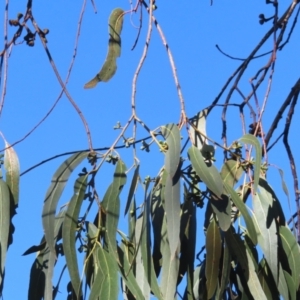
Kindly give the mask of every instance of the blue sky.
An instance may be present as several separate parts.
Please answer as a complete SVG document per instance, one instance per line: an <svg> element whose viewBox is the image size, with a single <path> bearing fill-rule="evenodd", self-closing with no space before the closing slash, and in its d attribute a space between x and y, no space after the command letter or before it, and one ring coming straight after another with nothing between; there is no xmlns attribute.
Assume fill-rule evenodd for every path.
<svg viewBox="0 0 300 300"><path fill-rule="evenodd" d="M258 22L258 16L261 12L268 16L273 14L272 6L260 1L215 1L211 7L209 1L156 1L158 8L154 13L164 32L175 61L188 115L193 116L213 101L227 79L239 65L241 61L229 60L215 48L217 43L227 54L245 59L271 26L270 22L262 26ZM107 30L108 18L112 9L119 7L125 10L131 9L129 1L95 1L98 12L94 13L91 2L87 1L74 67L67 88L86 118L91 130L94 148L110 146L119 133L112 128L118 120L125 125L131 113L132 79L144 47L148 20L145 12L142 32L136 48L131 51L136 35L139 22L139 15L125 16L122 34L122 54L117 63L118 67L116 74L108 83L101 83L94 89L84 90L83 85L98 73L106 55L108 35ZM9 143L14 143L28 133L46 114L57 98L61 90L41 43L37 38L34 48L23 44L14 46L9 59L7 93L0 121L0 129ZM24 257L20 255L31 246L38 245L43 234L41 218L44 197L53 174L65 157L45 164L21 177L19 209L13 220L15 227L14 242L9 249L7 257L4 299L26 299L29 274L34 255ZM138 79L136 100L138 116L152 129L167 123L177 123L180 116L180 106L168 58L157 30L153 27L152 36L146 61ZM87 138L79 117L64 95L50 116L28 138L14 147L18 154L22 171L47 158L60 153L88 148ZM49 50L63 80L66 76L73 54L79 15L84 1L46 1L33 1L33 14L40 28L47 28L51 31L47 37ZM263 120L264 129L268 130L274 116L299 76L299 28L295 29L294 35L284 51L279 52L269 100ZM154 147L150 154L138 153L141 164L141 175L155 176L163 163L163 155ZM295 209L289 165L283 147L279 146L269 154L269 162L277 165L285 171L285 177L290 191L292 208ZM207 119L207 134L221 144L221 108L217 108ZM241 125L238 110L233 108L228 114L229 144L242 136ZM253 62L245 73L240 86L246 95L250 92L249 78L253 77L257 69L268 63L269 55ZM290 214L286 198L280 189L280 178L277 170L271 168L268 175L269 183L278 190L287 218ZM114 168L107 164L98 175L98 191L103 196ZM25 13L26 1L17 1L9 3L9 18L14 19L18 12ZM294 151L298 148L297 133L298 120L294 120L294 126L290 133L290 141ZM129 168L133 162L132 150L120 152ZM72 196L72 180L64 194L59 206L67 202ZM261 105L266 89L266 83L257 94ZM271 38L259 53L273 49ZM218 168L222 161L222 152L219 148L216 154ZM146 137L148 133L139 126L138 137ZM65 299L66 292L62 285L59 299ZM8 40L14 35L15 28L10 26ZM241 102L241 97L235 93L232 102ZM246 111L245 116L250 125L250 113ZM124 223L120 220L120 229L126 231ZM286 9L285 4L279 7L281 13ZM200 219L198 226L201 233L202 224ZM198 244L198 251L202 244L201 239ZM2 20L0 31L4 32ZM133 133L130 128L127 138ZM296 163L300 160L298 155Z"/></svg>

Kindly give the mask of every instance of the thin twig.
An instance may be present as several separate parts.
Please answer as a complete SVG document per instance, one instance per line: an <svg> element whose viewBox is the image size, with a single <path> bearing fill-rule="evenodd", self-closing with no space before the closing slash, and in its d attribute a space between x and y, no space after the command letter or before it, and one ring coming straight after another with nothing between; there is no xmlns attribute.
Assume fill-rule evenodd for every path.
<svg viewBox="0 0 300 300"><path fill-rule="evenodd" d="M32 14L31 9L29 12L29 16L36 31L39 35L42 43L54 72L69 101L76 111L81 119L83 123L86 133L90 150L91 152L93 151L92 140L90 130L87 122L84 116L76 103L68 91L64 83L61 78L54 61L52 57L45 41L41 36L42 35L40 29L35 20Z"/></svg>
<svg viewBox="0 0 300 300"><path fill-rule="evenodd" d="M69 68L67 74L64 85L66 86L68 83L71 73L77 54L77 50L79 39L83 17L85 10L87 0L84 0L82 8L80 14L79 18L78 25L75 42L74 50ZM23 141L35 131L47 118L52 112L61 98L63 94L64 90L62 89L59 95L52 106L48 111L44 117L27 133L20 139L16 141L10 145L6 148L0 150L0 152L4 151L14 146Z"/></svg>

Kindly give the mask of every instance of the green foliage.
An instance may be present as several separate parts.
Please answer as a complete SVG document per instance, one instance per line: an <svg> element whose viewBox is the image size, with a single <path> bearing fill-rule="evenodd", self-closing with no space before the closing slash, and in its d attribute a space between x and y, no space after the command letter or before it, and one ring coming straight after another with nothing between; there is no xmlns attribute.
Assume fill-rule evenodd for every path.
<svg viewBox="0 0 300 300"><path fill-rule="evenodd" d="M119 123L114 127L122 132L110 148L104 153L93 149L92 143L87 151L75 152L60 165L53 175L44 200L42 215L44 234L39 245L31 246L23 255L36 254L30 272L28 300L54 299L58 296L63 271L67 270L69 282L66 288L69 299L119 299L121 291L124 299L149 299L153 296L160 300L182 299L187 300L226 299L298 299L300 292L300 251L296 236L296 226L288 227L280 203L277 190L273 190L267 179L266 141L255 122L251 125L252 131L235 140L228 148L226 133L223 132L224 144L220 145L207 135L206 128L210 109L201 110L194 118L186 118L181 92L179 94L181 106L181 124L169 123L152 131L138 118L132 101L132 114L124 128ZM13 148L5 141L5 153L1 166L0 189L0 284L2 292L7 249L12 242L13 225L12 219L19 202L19 180L20 176L18 157ZM107 82L116 72L116 60L121 54L121 34L124 11L118 8L113 10L109 18L109 42L107 58L99 74L84 86L91 89L100 81ZM142 164L138 158L136 131L138 124L149 134L150 142L140 141L150 161L158 159L152 153L164 156L163 164L153 173L141 180ZM53 273L58 261L62 261L65 265L55 285ZM123 137L125 148L134 148L131 165L123 150L119 142ZM122 202L125 206L124 213L127 218L127 231L120 227ZM145 2L138 2L150 15L150 23L158 24ZM64 191L67 184L73 185L72 199L66 199ZM134 126L134 137L125 138L125 133L132 122ZM178 91L180 90L172 55L170 59ZM289 198L289 193L280 169L283 190ZM109 172L114 172L109 184L105 185ZM59 201L67 202L59 211L58 206ZM21 17L11 22L18 26ZM25 38L32 44L34 35ZM223 152L223 161L216 159ZM199 217L199 211L203 212L204 218ZM123 189L128 189L128 194L124 195ZM41 38L45 39L42 33L37 31ZM78 170L80 164L85 164L82 169ZM269 21L261 17L262 23ZM164 42L170 56L168 45ZM151 32L149 26L148 39ZM199 238L203 233L204 239Z"/></svg>
<svg viewBox="0 0 300 300"><path fill-rule="evenodd" d="M67 268L70 274L74 299L80 299L83 292L82 288L86 283L85 291L89 290L89 299L118 299L119 291L118 279L120 275L122 292L130 299L149 299L152 292L157 299L174 299L178 290L178 286L186 277L186 290L183 299L227 299L228 286L233 286L235 292L250 299L269 299L275 295L290 295L291 299L295 299L300 280L300 270L297 263L300 258L299 247L291 231L278 221L278 215L274 202L274 193L265 179L259 177L257 193L252 193L253 217L245 204L256 181L244 182L238 189L234 189L243 173L233 174L239 169L231 159L226 162L219 173L211 161L204 157L201 151L193 145L188 151L189 161L182 156L179 128L174 123L161 127L167 146L164 151L165 160L164 165L154 180L139 181L139 165L137 165L129 185L129 192L124 213L128 213L129 230L127 235L118 230L121 192L127 181L127 168L121 159L117 158L112 182L108 187L101 202L97 202L98 212L92 223L85 219L79 219L79 214L85 199L95 203L95 194L88 192L95 189L94 178L98 173L84 168L75 182L73 196L65 209L57 215L53 222L53 249L57 249L59 241L62 237L63 252L57 252L65 256ZM47 239L43 238L41 244L43 248L32 249L40 251L31 270L30 293L37 293L31 299L41 299L42 295L47 293L47 281L51 282L52 273L35 267L38 261L41 265L46 258L55 266L54 260L61 258L53 255ZM199 227L196 223L196 214L197 206L196 197L199 192L207 201L205 258L199 266L195 266L196 243ZM60 191L54 193L55 203L62 194L62 190L75 166L87 157L87 153L79 153L68 158L55 173L52 180L50 191ZM79 274L76 245L80 240L85 252L83 279ZM144 200L138 209L135 204L140 184L144 189ZM249 165L244 161L244 177L249 170L255 175L257 165ZM241 138L253 144L259 143L254 136ZM87 223L87 239L81 237L84 229L83 222ZM257 253L257 242L264 256L259 260ZM180 189L184 182L184 197L182 198ZM59 227L62 227L62 235L58 236ZM44 237L50 230L47 224ZM247 227L242 227L241 217ZM40 288L34 289L36 282ZM259 161L261 157L254 157Z"/></svg>

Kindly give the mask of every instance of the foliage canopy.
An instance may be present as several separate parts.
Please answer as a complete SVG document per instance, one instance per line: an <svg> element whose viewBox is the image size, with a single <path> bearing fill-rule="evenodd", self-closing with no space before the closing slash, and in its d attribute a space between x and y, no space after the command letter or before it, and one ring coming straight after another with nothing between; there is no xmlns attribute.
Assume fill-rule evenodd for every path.
<svg viewBox="0 0 300 300"><path fill-rule="evenodd" d="M108 148L95 148L92 143L92 135L85 117L68 91L55 65L47 45L49 30L41 30L33 14L33 1L28 1L26 12L13 19L4 20L16 29L11 41L6 41L0 66L2 74L8 71L3 67L9 60L8 52L20 39L32 47L39 40L43 46L64 93L80 117L85 130L89 148L83 151L74 150L56 170L45 194L42 218L44 235L38 245L30 246L23 255L36 254L30 272L28 299L60 299L60 290L67 290L67 299L118 299L121 295L125 299L199 299L300 299L300 232L298 226L300 217L298 179L294 156L288 138L300 89L300 79L291 85L291 90L275 115L269 130L264 132L262 119L267 106L278 50L284 51L293 35L300 9L299 1L292 1L284 13L279 15L279 1L266 1L266 5L272 6L273 15L267 18L263 13L258 16L260 24L273 24L262 39L226 82L211 105L196 112L194 117L188 117L173 55L155 14L159 7L152 1L139 1L129 12L120 8L114 9L108 19L109 31L108 53L100 73L84 86L89 88L110 80L116 72L116 61L121 55L121 29L129 14L140 14L140 28L148 25L144 50L133 78L130 116L123 127L118 121L114 129L120 133ZM169 122L151 130L136 113L136 98L137 80L147 56L152 30L157 30L168 56L180 104L179 122ZM13 146L4 139L5 148L1 157L2 177L0 181L0 273L1 291L5 291L4 270L8 248L13 246L13 218L19 205L19 182L26 173L52 159L47 160L20 174L19 160ZM272 188L267 176L271 165L267 154L282 141L290 162L297 210L288 221L283 210L279 189ZM260 67L250 82L251 90L248 95L241 91L240 84L249 65L260 56L270 57L267 64ZM217 141L208 135L206 126L216 107L222 107L222 141ZM141 151L146 152L151 163L160 155L165 160L156 173L142 179L140 168L145 165L138 159ZM227 111L235 107L239 109L243 135L230 141ZM114 170L104 193L99 192L99 186L111 173L102 170L108 165ZM284 131L274 140L278 124L285 112L287 116ZM261 54L257 53L270 38L274 39L272 51ZM65 186L71 182L74 192L70 200L64 197ZM124 217L120 202L126 203L124 214L128 228L119 228L119 220ZM59 261L64 263L58 280L54 283L54 274ZM283 171L279 169L284 193L289 197L287 186L284 180ZM137 139L137 127L147 132L147 138ZM240 97L240 103L232 101L235 91ZM69 284L63 286L62 276L68 277ZM3 92L0 107L2 113L5 96ZM143 43L139 32L135 43ZM129 151L133 153L131 160L124 154ZM58 204L61 199L66 203L61 209ZM132 137L128 137L131 127L133 131ZM258 95L263 92L262 100Z"/></svg>

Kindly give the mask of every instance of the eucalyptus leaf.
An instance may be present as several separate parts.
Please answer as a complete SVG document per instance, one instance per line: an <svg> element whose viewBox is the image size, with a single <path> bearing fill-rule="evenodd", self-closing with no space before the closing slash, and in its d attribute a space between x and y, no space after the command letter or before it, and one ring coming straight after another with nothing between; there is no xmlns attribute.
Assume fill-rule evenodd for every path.
<svg viewBox="0 0 300 300"><path fill-rule="evenodd" d="M20 169L19 160L17 155L13 147L5 140L4 164L4 166L6 173L6 182L12 194L15 206L18 206L19 200L19 189Z"/></svg>
<svg viewBox="0 0 300 300"><path fill-rule="evenodd" d="M57 204L60 198L69 178L71 174L78 165L88 156L88 152L80 152L73 155L63 162L54 174L52 178L50 187L48 189L45 197L42 215L43 227L45 234L45 238L51 252L56 256L54 238L55 215Z"/></svg>
<svg viewBox="0 0 300 300"><path fill-rule="evenodd" d="M106 224L105 241L107 244L109 249L115 256L117 261L117 254L116 235L119 218L120 210L120 201L119 196L122 190L122 189L126 182L127 178L125 173L127 169L123 161L119 159L116 165L113 181L107 190L103 198L102 206L106 214Z"/></svg>
<svg viewBox="0 0 300 300"><path fill-rule="evenodd" d="M199 150L194 146L192 146L188 151L189 158L193 167L197 174L204 183L205 183L209 190L211 190L217 197L221 198L221 196L223 192L223 181L221 177L214 166L212 164L209 168L206 164Z"/></svg>
<svg viewBox="0 0 300 300"><path fill-rule="evenodd" d="M180 163L180 132L176 124L168 124L164 126L161 126L162 133L165 139L168 146L168 149L165 154L165 168L171 178L172 179L173 179Z"/></svg>
<svg viewBox="0 0 300 300"><path fill-rule="evenodd" d="M246 143L246 144L250 144L254 146L256 152L254 170L254 183L253 187L255 193L256 192L260 175L261 161L262 155L261 150L261 146L258 140L254 135L250 134L245 134L241 139L240 137L240 141Z"/></svg>
<svg viewBox="0 0 300 300"><path fill-rule="evenodd" d="M258 244L257 243L257 235L255 227L252 219L248 211L246 206L238 194L226 183L224 183L225 188L228 194L234 203L241 213L244 218L247 228L249 235L254 245Z"/></svg>
<svg viewBox="0 0 300 300"><path fill-rule="evenodd" d="M208 111L209 110L205 109L196 114L193 118L190 119L190 122L195 126L198 131L196 131L191 125L189 130L194 142L195 147L196 147L200 150L205 143L206 141L205 137L206 135L206 119ZM201 132L203 135L203 136L200 134Z"/></svg>
<svg viewBox="0 0 300 300"><path fill-rule="evenodd" d="M74 187L74 193L68 205L67 211L65 215L65 219L63 223L63 229L62 231L64 252L69 273L73 288L78 298L80 298L81 292L81 287L80 278L77 259L76 248L76 237L78 225L78 221L80 210L87 186L87 179L89 174L81 176L76 180Z"/></svg>
<svg viewBox="0 0 300 300"><path fill-rule="evenodd" d="M253 210L259 229L260 234L258 240L259 244L263 251L263 253L273 275L275 283L279 282L278 281L278 238L276 224L270 208L269 201L261 194L257 194L253 196ZM268 219L271 219L270 224L268 224Z"/></svg>
<svg viewBox="0 0 300 300"><path fill-rule="evenodd" d="M220 231L214 219L213 219L210 224L207 230L206 239L206 267L205 272L206 280L207 296L209 300L214 296L218 283L219 265L222 251Z"/></svg>
<svg viewBox="0 0 300 300"><path fill-rule="evenodd" d="M289 266L292 272L292 277L294 281L296 287L298 288L300 283L300 253L298 244L293 234L288 227L282 226L279 227L279 232L281 243L288 260Z"/></svg>
<svg viewBox="0 0 300 300"><path fill-rule="evenodd" d="M0 248L0 260L1 264L0 268L0 285L1 289L3 288L4 274L5 265L7 249L8 247L8 242L10 227L10 221L11 223L10 216L10 193L9 188L5 181L4 181L0 177L0 239L1 243ZM0 296L2 294L1 290L0 292Z"/></svg>

